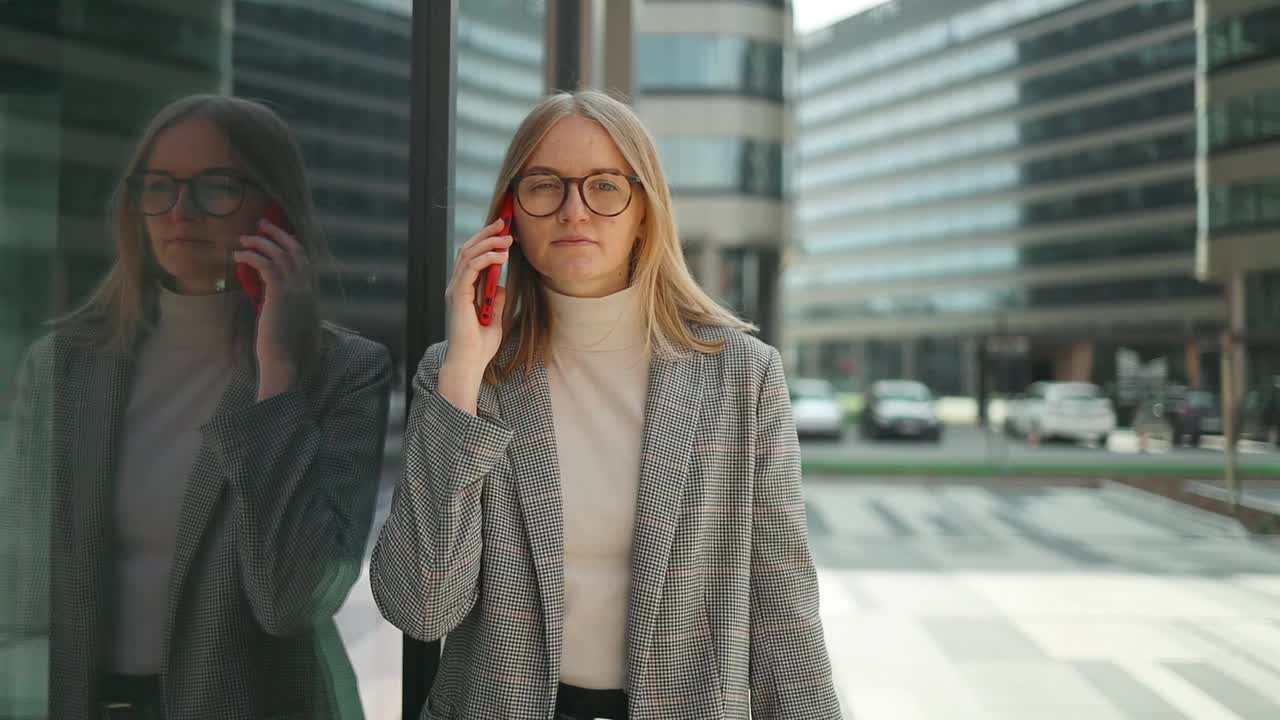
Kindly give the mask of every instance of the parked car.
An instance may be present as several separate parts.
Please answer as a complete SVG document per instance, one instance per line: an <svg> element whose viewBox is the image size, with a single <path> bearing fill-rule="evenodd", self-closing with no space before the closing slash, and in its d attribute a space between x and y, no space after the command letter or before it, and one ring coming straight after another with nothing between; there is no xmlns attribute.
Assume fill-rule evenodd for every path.
<svg viewBox="0 0 1280 720"><path fill-rule="evenodd" d="M910 380L884 380L873 383L866 394L860 424L860 432L863 437L875 439L890 437L920 438L936 442L942 441L943 425L936 411L935 399L929 388L922 383Z"/></svg>
<svg viewBox="0 0 1280 720"><path fill-rule="evenodd" d="M1220 399L1214 393L1175 385L1144 399L1138 406L1133 422L1134 430L1150 437L1166 439L1174 446L1180 446L1185 442L1193 447L1199 446L1201 437L1207 434L1220 434L1223 430Z"/></svg>
<svg viewBox="0 0 1280 720"><path fill-rule="evenodd" d="M1116 415L1111 401L1095 384L1080 382L1039 382L1031 385L1026 392L1015 397L1009 402L1005 426L1006 433L1017 436L1037 436L1041 439L1093 440L1105 447L1108 438L1116 427Z"/></svg>
<svg viewBox="0 0 1280 720"><path fill-rule="evenodd" d="M1242 438L1271 444L1280 450L1280 377L1276 377L1273 385L1255 387L1246 392L1238 410L1236 428L1236 441Z"/></svg>
<svg viewBox="0 0 1280 720"><path fill-rule="evenodd" d="M820 379L799 378L790 381L789 386L793 414L798 435L802 438L813 437L835 440L841 439L844 434L846 422L845 409L837 397L830 382Z"/></svg>

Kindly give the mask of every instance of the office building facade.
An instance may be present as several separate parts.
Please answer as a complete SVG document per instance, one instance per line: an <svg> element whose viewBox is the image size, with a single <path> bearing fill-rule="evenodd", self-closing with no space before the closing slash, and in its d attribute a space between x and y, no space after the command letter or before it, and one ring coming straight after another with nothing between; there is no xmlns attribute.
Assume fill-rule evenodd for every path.
<svg viewBox="0 0 1280 720"><path fill-rule="evenodd" d="M1198 168L1201 212L1199 226L1198 269L1203 279L1226 285L1230 328L1239 345L1232 359L1237 392L1244 396L1250 389L1272 384L1280 373L1280 3L1276 0L1199 0L1196 12L1201 61L1197 72L1200 127Z"/></svg>
<svg viewBox="0 0 1280 720"><path fill-rule="evenodd" d="M1115 383L1125 355L1166 362L1170 375L1204 383L1213 341L1227 320L1222 287L1196 279L1196 40L1194 0L955 0L895 0L799 39L796 128L798 150L793 244L785 277L785 351L799 373L827 376L853 388L884 377L916 377L943 394L976 395L985 372L996 390L1013 391L1042 378Z"/></svg>
<svg viewBox="0 0 1280 720"><path fill-rule="evenodd" d="M635 11L635 108L655 136L673 192L676 216L690 265L702 285L742 316L760 326L762 339L778 343L778 294L781 253L787 242L788 226L784 151L789 133L785 82L791 47L790 5L780 0L646 0Z"/></svg>

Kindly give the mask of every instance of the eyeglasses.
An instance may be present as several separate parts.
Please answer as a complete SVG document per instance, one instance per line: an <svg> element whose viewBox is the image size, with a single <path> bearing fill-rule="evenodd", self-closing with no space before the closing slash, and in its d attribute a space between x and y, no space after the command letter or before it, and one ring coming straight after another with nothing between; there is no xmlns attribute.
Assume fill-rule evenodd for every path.
<svg viewBox="0 0 1280 720"><path fill-rule="evenodd" d="M545 217L557 212L567 199L569 186L574 183L585 206L597 215L611 217L619 215L628 208L633 196L632 185L641 183L640 177L611 173L600 173L578 178L562 177L550 174L537 173L517 177L511 182L517 201L526 213L535 217Z"/></svg>
<svg viewBox="0 0 1280 720"><path fill-rule="evenodd" d="M183 185L189 188L188 198L204 214L215 217L225 217L238 211L243 203L247 188L256 184L228 169L206 170L189 178L179 178L165 172L145 172L132 175L126 180L131 200L137 209L145 215L152 216L166 214L176 205Z"/></svg>

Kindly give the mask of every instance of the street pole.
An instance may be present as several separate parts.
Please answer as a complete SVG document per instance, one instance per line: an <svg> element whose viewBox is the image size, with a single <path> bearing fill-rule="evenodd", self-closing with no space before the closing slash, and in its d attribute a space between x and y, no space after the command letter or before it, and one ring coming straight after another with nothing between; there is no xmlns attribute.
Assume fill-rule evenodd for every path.
<svg viewBox="0 0 1280 720"><path fill-rule="evenodd" d="M1232 510L1236 510L1239 502L1239 488L1236 470L1236 411L1234 367L1235 342L1232 332L1228 330L1222 333L1221 356L1221 382L1223 417L1225 438L1224 457L1224 481Z"/></svg>

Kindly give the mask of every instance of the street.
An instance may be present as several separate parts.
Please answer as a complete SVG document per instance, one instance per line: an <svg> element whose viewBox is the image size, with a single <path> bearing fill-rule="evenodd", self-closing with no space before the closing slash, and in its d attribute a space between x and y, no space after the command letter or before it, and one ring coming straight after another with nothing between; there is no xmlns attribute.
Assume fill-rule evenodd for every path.
<svg viewBox="0 0 1280 720"><path fill-rule="evenodd" d="M805 490L811 543L819 571L823 616L834 673L847 718L861 720L1002 720L1271 719L1280 717L1280 542L1248 536L1232 521L1115 484L1096 489L987 482L925 485L896 480L806 480ZM367 566L338 620L357 672L368 718L391 719L399 714L400 634L379 617L367 585ZM374 532L389 510L394 473L387 471Z"/></svg>
<svg viewBox="0 0 1280 720"><path fill-rule="evenodd" d="M1205 437L1199 448L1183 447L1173 448L1161 440L1149 440L1147 452L1142 452L1136 434L1126 430L1116 431L1109 439L1106 448L1063 442L1047 442L1033 448L1025 439L1008 437L997 431L987 432L972 426L948 426L941 443L913 440L865 440L851 428L840 441L803 440L805 461L862 463L1030 463L1065 466L1075 464L1207 465L1221 463L1223 459L1223 444L1220 436ZM1264 466L1280 464L1280 453L1273 447L1258 442L1244 441L1239 445L1238 462L1241 466Z"/></svg>
<svg viewBox="0 0 1280 720"><path fill-rule="evenodd" d="M823 613L834 669L847 717L862 720L972 719L1009 720L1263 719L1280 717L1280 544L1248 537L1228 520L1114 484L1101 489L1003 486L993 484L933 486L829 481L807 485L811 538L821 576Z"/></svg>

